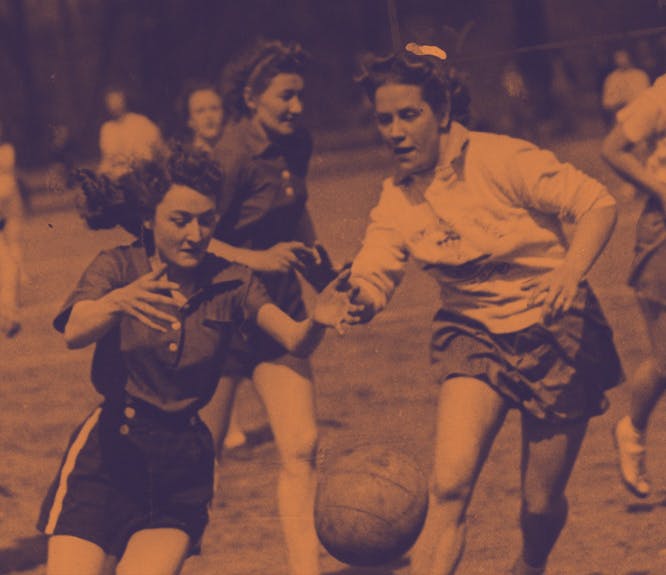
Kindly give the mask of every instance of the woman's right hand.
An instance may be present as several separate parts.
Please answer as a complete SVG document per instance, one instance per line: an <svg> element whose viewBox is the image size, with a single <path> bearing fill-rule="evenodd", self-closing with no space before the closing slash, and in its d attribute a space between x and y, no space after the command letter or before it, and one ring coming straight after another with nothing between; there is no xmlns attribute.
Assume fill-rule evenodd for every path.
<svg viewBox="0 0 666 575"><path fill-rule="evenodd" d="M310 248L302 242L294 241L279 243L265 250L254 250L245 257L242 262L254 271L268 273L283 273L293 269L299 270L303 268L305 256L308 255L313 258L317 258L318 254L314 248Z"/></svg>
<svg viewBox="0 0 666 575"><path fill-rule="evenodd" d="M127 285L110 292L108 296L118 311L135 318L145 325L158 331L167 332L166 328L159 324L157 319L170 324L177 322L178 318L159 309L156 305L163 305L178 309L179 305L173 297L162 293L178 290L180 286L176 283L168 280L164 275L166 271L166 264L161 264L160 266Z"/></svg>

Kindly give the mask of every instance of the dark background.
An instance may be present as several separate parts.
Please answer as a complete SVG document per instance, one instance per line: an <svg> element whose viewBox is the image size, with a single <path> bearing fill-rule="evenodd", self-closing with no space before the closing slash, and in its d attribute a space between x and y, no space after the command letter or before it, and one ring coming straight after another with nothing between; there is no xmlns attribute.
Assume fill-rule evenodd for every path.
<svg viewBox="0 0 666 575"><path fill-rule="evenodd" d="M316 59L308 78L308 120L315 131L356 130L369 124L369 113L353 82L357 55L364 51L389 51L395 42L418 41L442 45L467 75L474 100L473 113L478 126L510 132L512 127L500 95L500 72L512 57L520 67L530 88L535 116L544 123L554 120L568 106L565 129L576 131L597 114L598 93L613 47L624 44L639 54L653 75L663 67L665 37L657 28L666 24L666 8L657 0L301 0L0 0L0 115L7 137L17 146L19 165L28 166L46 163L64 154L84 160L96 157L98 127L104 119L103 92L110 85L122 86L129 92L133 109L149 114L168 135L178 130L176 104L183 81L196 76L218 81L221 69L233 54L256 35L301 41ZM399 23L399 37L389 23L392 3ZM547 44L546 50L520 51L524 47Z"/></svg>

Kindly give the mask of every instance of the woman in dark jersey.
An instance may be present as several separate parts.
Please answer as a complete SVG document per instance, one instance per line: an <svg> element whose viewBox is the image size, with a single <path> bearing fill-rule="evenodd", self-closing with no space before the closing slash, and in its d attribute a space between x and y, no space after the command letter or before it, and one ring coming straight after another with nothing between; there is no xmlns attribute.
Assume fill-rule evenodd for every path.
<svg viewBox="0 0 666 575"><path fill-rule="evenodd" d="M227 125L214 153L225 175L223 198L231 199L219 227L211 249L227 259L247 266L260 276L270 295L283 311L296 320L305 317L306 312L296 271L300 271L318 289L333 273L322 249L317 247L314 229L306 206L307 194L305 180L312 148L310 134L300 124L303 107L304 72L307 58L300 46L273 41L260 41L235 61L226 74L223 99ZM313 513L315 478L314 459L317 437L313 387L309 362L290 354L279 344L256 332L248 335L248 342L239 342L206 418L220 447L230 414L216 404L227 407L238 382L245 378L251 378L265 406L281 458L278 492L278 503L288 550L291 572L300 575L318 574L318 541L314 530Z"/></svg>
<svg viewBox="0 0 666 575"><path fill-rule="evenodd" d="M333 285L320 294L312 316L296 323L272 303L260 281L250 271L206 251L219 217L217 202L222 173L204 152L176 150L171 156L142 164L115 182L91 172L82 172L84 218L93 229L122 226L139 238L136 242L101 252L91 263L53 323L72 349L95 344L91 381L105 399L74 432L56 477L43 504L38 528L49 536L47 571L48 575L98 575L103 573L173 575L179 573L185 558L195 551L207 522L213 487L214 452L210 433L197 414L212 396L235 330L254 324L294 352L306 355L316 346L326 327L349 319L347 297Z"/></svg>

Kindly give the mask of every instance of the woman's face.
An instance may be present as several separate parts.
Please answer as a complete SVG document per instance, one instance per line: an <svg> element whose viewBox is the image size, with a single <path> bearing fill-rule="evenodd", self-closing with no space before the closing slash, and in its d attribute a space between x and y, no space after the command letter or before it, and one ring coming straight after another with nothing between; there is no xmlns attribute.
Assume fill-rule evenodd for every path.
<svg viewBox="0 0 666 575"><path fill-rule="evenodd" d="M293 134L297 127L303 111L303 100L304 80L299 74L289 73L278 73L270 82L266 89L258 96L252 95L248 96L247 105L253 113L253 117L268 135L287 136Z"/></svg>
<svg viewBox="0 0 666 575"><path fill-rule="evenodd" d="M119 117L125 113L126 109L126 98L124 92L117 90L112 90L105 95L105 103L107 110L112 117Z"/></svg>
<svg viewBox="0 0 666 575"><path fill-rule="evenodd" d="M387 84L379 87L375 94L375 112L377 124L381 135L393 154L393 158L401 172L406 175L429 170L435 166L439 155L440 135L440 127L443 123L442 119L435 115L430 105L423 100L421 87L416 85L398 84Z"/></svg>
<svg viewBox="0 0 666 575"><path fill-rule="evenodd" d="M214 90L208 89L201 89L191 93L188 100L188 126L193 131L195 138L199 138L209 141L215 140L219 136L221 128L223 115L221 98Z"/></svg>
<svg viewBox="0 0 666 575"><path fill-rule="evenodd" d="M181 268L194 268L203 260L217 222L216 206L213 199L187 186L174 184L167 192L162 200L157 206L153 219L145 223L146 227L152 231L156 250L161 260L166 263Z"/></svg>

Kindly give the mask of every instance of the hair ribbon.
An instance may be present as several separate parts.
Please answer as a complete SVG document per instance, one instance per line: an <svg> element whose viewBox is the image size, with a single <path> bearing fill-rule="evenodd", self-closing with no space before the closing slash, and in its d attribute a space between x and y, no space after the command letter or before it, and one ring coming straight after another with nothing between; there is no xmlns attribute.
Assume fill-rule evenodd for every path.
<svg viewBox="0 0 666 575"><path fill-rule="evenodd" d="M414 42L411 42L405 45L405 50L417 56L431 56L443 61L447 60L447 53L441 48L437 46L433 45L424 45L418 44Z"/></svg>

